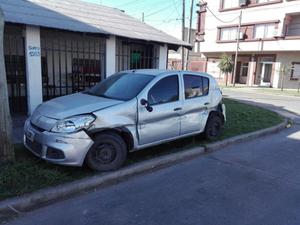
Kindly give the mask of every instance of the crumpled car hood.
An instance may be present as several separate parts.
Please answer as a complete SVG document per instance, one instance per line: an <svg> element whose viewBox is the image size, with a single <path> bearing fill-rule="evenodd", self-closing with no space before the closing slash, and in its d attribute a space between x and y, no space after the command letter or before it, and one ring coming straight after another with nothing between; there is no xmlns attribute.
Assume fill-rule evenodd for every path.
<svg viewBox="0 0 300 225"><path fill-rule="evenodd" d="M56 98L49 101L45 102L36 109L37 113L46 117L56 119L62 119L77 115L89 113L96 111L115 105L122 103L123 101L116 100L99 97L81 93L74 94Z"/></svg>

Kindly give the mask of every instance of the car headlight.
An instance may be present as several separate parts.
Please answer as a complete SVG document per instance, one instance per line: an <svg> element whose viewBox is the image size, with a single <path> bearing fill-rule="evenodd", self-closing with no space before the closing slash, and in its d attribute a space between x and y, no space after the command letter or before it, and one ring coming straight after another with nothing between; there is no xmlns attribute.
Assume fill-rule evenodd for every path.
<svg viewBox="0 0 300 225"><path fill-rule="evenodd" d="M80 130L89 128L96 118L92 114L89 114L85 115L81 115L75 116L58 121L55 126L51 129L52 132L61 133L69 133L76 132Z"/></svg>

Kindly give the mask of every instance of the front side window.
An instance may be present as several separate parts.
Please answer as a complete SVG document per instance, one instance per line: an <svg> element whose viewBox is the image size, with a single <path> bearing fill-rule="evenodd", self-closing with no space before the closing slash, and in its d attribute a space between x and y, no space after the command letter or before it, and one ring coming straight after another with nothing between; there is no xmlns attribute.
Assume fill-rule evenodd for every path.
<svg viewBox="0 0 300 225"><path fill-rule="evenodd" d="M221 28L220 33L220 40L223 41L229 41L236 40L237 36L237 29L236 27L233 27L229 28Z"/></svg>
<svg viewBox="0 0 300 225"><path fill-rule="evenodd" d="M185 94L185 98L188 99L203 96L207 95L209 90L209 82L208 78L194 75L184 75L184 82Z"/></svg>
<svg viewBox="0 0 300 225"><path fill-rule="evenodd" d="M157 82L150 90L148 94L148 101L150 105L154 105L167 103L177 101L179 100L179 86L178 77L177 75L173 75L164 78Z"/></svg>
<svg viewBox="0 0 300 225"><path fill-rule="evenodd" d="M255 39L264 38L273 38L275 34L276 30L275 24L261 24L259 25L255 25L254 36Z"/></svg>
<svg viewBox="0 0 300 225"><path fill-rule="evenodd" d="M88 91L83 93L101 97L119 100L127 101L137 96L144 88L155 76L149 75L140 74L124 73L116 74L108 78L102 82L93 87Z"/></svg>

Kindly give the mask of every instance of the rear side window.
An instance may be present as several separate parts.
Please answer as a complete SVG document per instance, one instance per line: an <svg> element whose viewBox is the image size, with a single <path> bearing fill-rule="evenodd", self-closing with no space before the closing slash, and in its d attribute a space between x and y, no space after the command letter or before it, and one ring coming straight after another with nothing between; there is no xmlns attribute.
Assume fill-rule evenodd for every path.
<svg viewBox="0 0 300 225"><path fill-rule="evenodd" d="M185 99L189 99L202 96L208 95L209 91L209 79L205 77L193 75L184 75L184 79L185 95Z"/></svg>
<svg viewBox="0 0 300 225"><path fill-rule="evenodd" d="M173 75L164 78L157 82L150 90L148 94L148 101L150 105L155 105L160 104L177 101L179 100L179 86L178 77L177 75Z"/></svg>

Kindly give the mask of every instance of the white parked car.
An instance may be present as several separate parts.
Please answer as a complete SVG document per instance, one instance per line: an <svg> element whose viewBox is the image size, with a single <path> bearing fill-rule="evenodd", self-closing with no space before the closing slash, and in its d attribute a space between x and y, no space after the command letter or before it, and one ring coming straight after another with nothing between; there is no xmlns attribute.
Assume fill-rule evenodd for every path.
<svg viewBox="0 0 300 225"><path fill-rule="evenodd" d="M114 170L122 166L126 159L127 153L192 135L204 133L207 138L211 139L219 136L226 120L225 107L222 101L222 94L214 78L208 74L185 71L138 70L120 72L111 76L87 91L53 99L40 105L28 119L25 124L24 131L24 144L35 155L50 162L63 165L82 166L85 161L91 169L102 171Z"/></svg>

